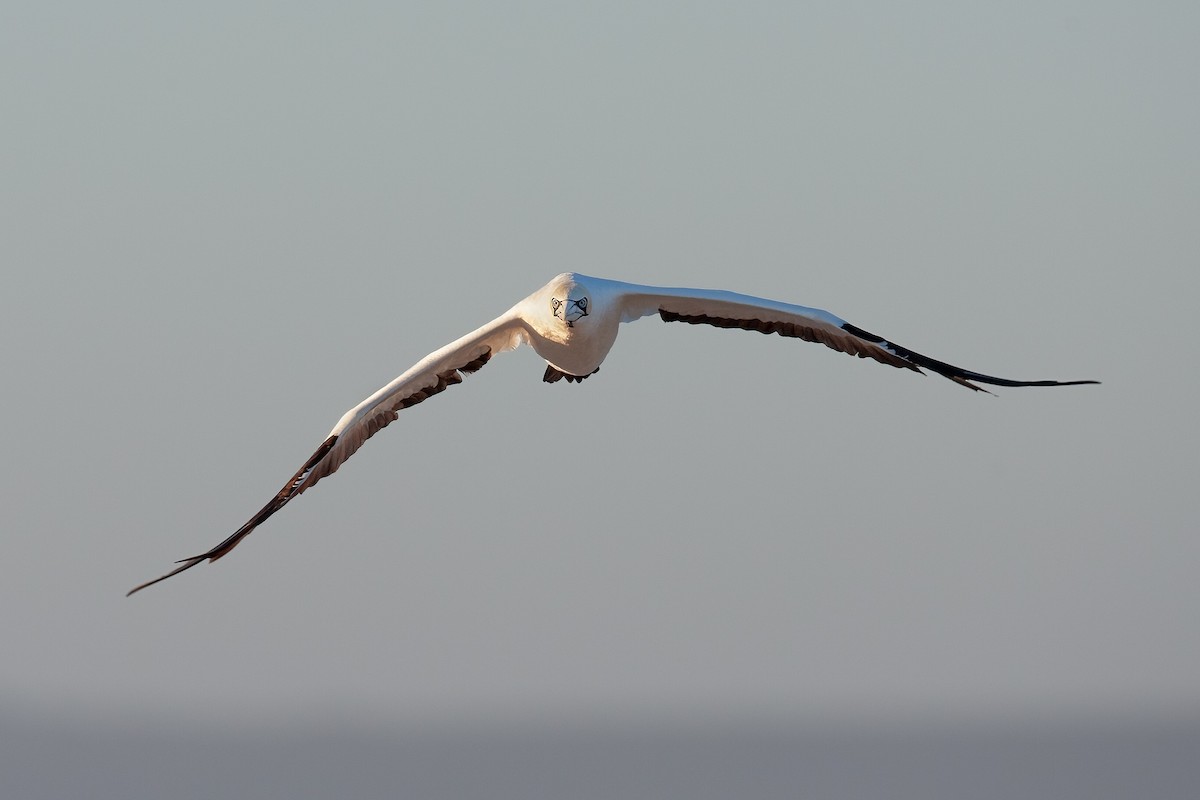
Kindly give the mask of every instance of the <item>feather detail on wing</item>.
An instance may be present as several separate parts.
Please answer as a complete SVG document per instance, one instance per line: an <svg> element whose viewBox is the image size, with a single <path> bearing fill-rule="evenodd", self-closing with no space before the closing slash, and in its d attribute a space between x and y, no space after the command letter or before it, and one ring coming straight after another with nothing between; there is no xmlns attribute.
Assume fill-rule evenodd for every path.
<svg viewBox="0 0 1200 800"><path fill-rule="evenodd" d="M657 312L664 321L711 325L723 328L738 328L820 343L834 350L896 367L922 372L922 367L975 391L987 391L971 381L1007 387L1079 385L1097 381L1022 381L995 377L968 370L928 357L863 330L826 311L722 291L681 289L663 289L626 285L624 302L626 321Z"/></svg>
<svg viewBox="0 0 1200 800"><path fill-rule="evenodd" d="M864 358L870 358L892 366L920 371L916 366L891 352L838 329L833 329L818 321L801 322L752 318L745 319L721 317L704 314L680 314L662 307L659 313L663 320L669 322L676 321L694 324L707 324L723 328L735 328L757 331L764 334L773 334L823 344L837 351Z"/></svg>
<svg viewBox="0 0 1200 800"><path fill-rule="evenodd" d="M527 339L526 329L517 316L511 312L431 354L343 416L328 437L301 468L265 506L235 532L209 551L180 561L174 570L129 590L127 596L190 568L206 560L215 561L228 553L245 537L295 497L333 473L374 434L395 420L400 412L462 381L463 375L475 372L487 363L494 354L515 348Z"/></svg>

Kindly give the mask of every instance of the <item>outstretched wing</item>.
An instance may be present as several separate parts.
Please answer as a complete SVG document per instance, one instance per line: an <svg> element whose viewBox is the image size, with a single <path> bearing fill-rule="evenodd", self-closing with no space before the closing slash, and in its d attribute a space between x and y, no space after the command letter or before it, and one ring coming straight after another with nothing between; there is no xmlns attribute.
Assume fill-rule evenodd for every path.
<svg viewBox="0 0 1200 800"><path fill-rule="evenodd" d="M345 414L310 458L267 504L234 533L209 551L180 561L179 566L162 576L133 588L127 596L184 571L206 560L214 561L228 553L246 536L294 498L337 470L369 438L397 418L399 412L463 381L463 375L479 370L495 354L515 348L529 339L525 325L513 310L503 316L431 354Z"/></svg>
<svg viewBox="0 0 1200 800"><path fill-rule="evenodd" d="M1062 381L1051 380L1023 381L996 377L968 370L928 357L861 329L824 310L789 304L725 291L654 287L620 284L619 295L624 322L657 313L664 321L711 325L724 328L737 328L816 342L841 352L918 372L927 369L975 391L986 391L972 382L1009 387L1095 384L1094 380Z"/></svg>

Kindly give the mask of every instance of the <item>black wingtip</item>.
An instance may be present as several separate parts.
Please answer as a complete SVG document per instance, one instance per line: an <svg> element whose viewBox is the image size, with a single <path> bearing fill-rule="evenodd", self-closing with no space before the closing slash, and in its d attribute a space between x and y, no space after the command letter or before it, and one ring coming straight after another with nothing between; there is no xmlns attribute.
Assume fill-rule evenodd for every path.
<svg viewBox="0 0 1200 800"><path fill-rule="evenodd" d="M215 561L228 553L246 536L285 505L301 491L304 480L312 470L330 451L338 440L338 435L330 435L304 465L260 511L240 528L218 545L205 553L176 561L182 565L155 579L135 587L127 593L127 597L133 594L193 567L206 560ZM471 363L476 369L488 360L485 354Z"/></svg>
<svg viewBox="0 0 1200 800"><path fill-rule="evenodd" d="M1020 381L997 378L968 373L970 380L980 380L1002 386L1019 388L1024 387L1046 387L1088 385L1099 385L1101 381L1091 380L1081 380L1065 381L1051 380L1029 381Z"/></svg>
<svg viewBox="0 0 1200 800"><path fill-rule="evenodd" d="M1099 384L1099 381L1091 380L1060 381L1054 380L1025 381L1002 378L968 370L937 360L916 352L848 323L842 323L841 328L856 337L882 347L915 367L927 369L975 391L983 391L988 394L995 394L975 384L980 383L1011 388L1028 387L1042 387Z"/></svg>
<svg viewBox="0 0 1200 800"><path fill-rule="evenodd" d="M205 560L208 556L199 556L177 562L183 565L159 577L134 587L126 593L127 598L138 592L195 566Z"/></svg>

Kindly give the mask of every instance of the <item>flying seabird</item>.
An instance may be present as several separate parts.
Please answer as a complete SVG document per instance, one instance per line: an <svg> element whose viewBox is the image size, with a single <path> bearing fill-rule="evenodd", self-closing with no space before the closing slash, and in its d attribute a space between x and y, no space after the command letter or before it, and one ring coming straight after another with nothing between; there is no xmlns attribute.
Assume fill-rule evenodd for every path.
<svg viewBox="0 0 1200 800"><path fill-rule="evenodd" d="M334 472L374 434L395 420L400 412L463 380L463 376L481 368L495 355L527 343L548 363L542 380L579 382L596 373L614 343L620 324L658 313L663 321L744 329L820 343L840 352L917 372L927 369L975 391L984 390L975 383L1007 387L1080 385L1098 381L1020 381L985 375L932 359L850 324L827 311L719 290L651 287L564 272L494 320L429 355L348 412L340 419L311 457L263 508L223 542L206 552L177 562L180 566L129 591L129 595L206 561L214 561L228 553L247 535L300 494Z"/></svg>

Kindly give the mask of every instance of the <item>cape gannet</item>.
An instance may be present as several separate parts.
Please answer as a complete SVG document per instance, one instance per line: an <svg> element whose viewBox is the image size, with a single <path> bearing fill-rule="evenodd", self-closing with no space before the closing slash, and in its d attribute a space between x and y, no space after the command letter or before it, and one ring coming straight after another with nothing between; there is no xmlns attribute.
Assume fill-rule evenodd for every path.
<svg viewBox="0 0 1200 800"><path fill-rule="evenodd" d="M974 391L983 390L976 383L1007 387L1079 385L1099 382L1088 380L1066 381L1019 381L985 375L932 359L850 324L827 311L719 290L651 287L564 272L494 320L429 355L348 412L337 423L311 457L263 508L220 544L202 554L181 560L173 571L131 589L129 595L208 560L214 561L228 553L246 536L294 498L333 473L374 434L395 420L400 412L463 380L463 376L481 368L495 355L527 343L548 363L542 380L579 382L596 373L613 345L621 324L657 313L664 321L738 328L820 343L837 351L918 372L930 370Z"/></svg>

